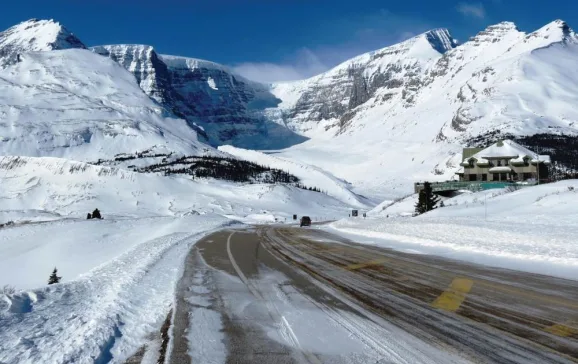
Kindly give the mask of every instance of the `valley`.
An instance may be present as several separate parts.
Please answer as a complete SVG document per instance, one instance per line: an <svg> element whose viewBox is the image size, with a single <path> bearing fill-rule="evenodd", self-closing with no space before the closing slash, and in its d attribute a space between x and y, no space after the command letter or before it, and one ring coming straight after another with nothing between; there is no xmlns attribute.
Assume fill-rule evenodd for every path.
<svg viewBox="0 0 578 364"><path fill-rule="evenodd" d="M30 19L0 33L0 363L324 363L570 363L578 361L577 297L578 251L576 247L578 148L578 35L561 19L525 33L510 21L491 25L461 44L448 29L437 28L407 37L395 44L353 57L315 76L296 81L260 83L240 75L233 67L206 60L158 53L155 46L143 44L88 44L58 21ZM483 148L508 139L532 151L492 162L479 157L474 163L498 169L496 184L487 190L457 189L439 196L434 209L417 213L421 195L414 189L415 182L479 181L465 148ZM540 156L548 156L548 179L541 184ZM517 187L510 176L530 178L532 167L538 179ZM498 186L502 167L510 171L508 185ZM60 277L55 284L45 284L52 270ZM311 217L311 227L299 227L300 217ZM513 172L508 163L519 160L521 173ZM103 219L85 218L97 208Z"/></svg>

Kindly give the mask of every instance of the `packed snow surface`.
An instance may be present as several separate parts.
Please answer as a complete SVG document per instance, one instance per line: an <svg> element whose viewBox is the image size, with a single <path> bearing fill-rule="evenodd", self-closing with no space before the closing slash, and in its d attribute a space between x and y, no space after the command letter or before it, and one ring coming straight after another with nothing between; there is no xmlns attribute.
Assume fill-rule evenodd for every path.
<svg viewBox="0 0 578 364"><path fill-rule="evenodd" d="M351 191L352 185L315 166L278 156L277 152L263 152L238 148L231 146L220 146L218 149L241 159L289 172L291 174L297 176L306 187L315 187L320 189L327 194L352 206L359 207L367 207L370 202Z"/></svg>
<svg viewBox="0 0 578 364"><path fill-rule="evenodd" d="M26 225L0 230L0 270L3 277L1 283L17 286L18 294L0 295L0 362L13 363L81 363L106 362L121 363L136 351L147 340L147 336L158 331L173 301L175 284L180 274L183 257L194 243L205 233L229 223L227 219L216 215L130 219L107 218L103 220L68 220ZM48 276L55 266L63 279L62 283L45 287Z"/></svg>
<svg viewBox="0 0 578 364"><path fill-rule="evenodd" d="M0 71L0 155L55 156L79 160L95 161L100 158L109 158L119 153L130 153L152 149L164 152L171 151L183 154L199 154L199 150L207 146L197 141L197 135L183 120L168 116L164 110L141 90L133 75L112 60L83 49L69 49L56 51L24 53L20 62Z"/></svg>
<svg viewBox="0 0 578 364"><path fill-rule="evenodd" d="M331 224L330 230L352 235L368 243L405 250L446 256L452 258L501 267L574 279L578 276L578 245L574 243L578 232L578 213L575 208L578 201L578 180L560 182L525 188L511 192L507 190L492 190L461 195L444 201L445 206L417 217L406 217L414 211L415 195L402 200L399 205L383 206L381 211L375 210L367 219L359 218L344 219Z"/></svg>

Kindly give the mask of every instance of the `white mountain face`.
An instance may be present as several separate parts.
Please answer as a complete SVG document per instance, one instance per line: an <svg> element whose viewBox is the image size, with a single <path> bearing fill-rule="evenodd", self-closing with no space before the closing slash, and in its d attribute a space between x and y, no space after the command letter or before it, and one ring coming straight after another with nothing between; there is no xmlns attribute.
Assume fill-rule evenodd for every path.
<svg viewBox="0 0 578 364"><path fill-rule="evenodd" d="M229 144L250 149L285 149L277 156L322 168L358 187L360 192L376 195L398 195L410 191L412 182L423 179L449 179L458 167L459 154L463 145L484 145L499 138L510 137L531 148L541 147L567 164L578 157L567 146L576 144L578 73L574 66L578 59L577 36L563 21L555 21L530 34L520 32L512 22L492 25L459 47L446 29L432 30L401 43L356 57L322 74L303 81L268 85L253 82L235 74L226 67L209 61L157 54L152 47L140 45L115 45L92 47L92 52L68 49L84 47L80 41L58 23L32 20L2 32L0 52L6 68L0 72L2 123L1 151L11 154L104 157L163 145L172 150L193 152L204 146L196 141L197 132L205 142L215 145ZM101 83L107 85L108 91L102 91Z"/></svg>
<svg viewBox="0 0 578 364"><path fill-rule="evenodd" d="M31 19L8 29L0 34L0 69L8 65L17 62L20 54L33 51L46 51L75 48L86 48L82 42L73 34L60 24L51 20L45 20Z"/></svg>
<svg viewBox="0 0 578 364"><path fill-rule="evenodd" d="M80 160L96 160L100 158L109 158L120 153L130 153L151 149L189 154L194 154L207 146L197 141L196 133L183 120L171 116L159 105L142 92L132 75L113 61L83 49L69 49L55 51L22 53L19 62L0 71L0 153L4 155L57 156Z"/></svg>
<svg viewBox="0 0 578 364"><path fill-rule="evenodd" d="M253 82L231 72L227 67L211 62L197 59L157 54L151 46L141 45L107 45L90 48L94 52L115 60L134 75L144 92L172 113L184 119L209 143L215 145L232 144L250 148L282 148L306 140L284 127L270 121L262 115L265 108L276 107L279 102L270 92L268 86Z"/></svg>
<svg viewBox="0 0 578 364"><path fill-rule="evenodd" d="M468 144L481 145L502 137L518 138L529 147L550 147L546 152L558 154L568 162L576 159L575 152L565 150L575 139L578 129L578 111L574 106L578 100L578 72L574 66L578 60L577 36L563 21L555 21L530 34L520 32L513 23L505 22L489 27L465 43L456 47L445 30L425 33L400 44L354 58L321 75L303 81L274 85L272 91L282 102L279 108L271 111L278 121L312 139L283 152L283 157L296 158L321 167L367 191L375 192L388 190L387 195L400 195L394 189L409 192L413 181L427 179L449 179L455 172L462 146ZM550 143L552 138L561 138L561 143Z"/></svg>

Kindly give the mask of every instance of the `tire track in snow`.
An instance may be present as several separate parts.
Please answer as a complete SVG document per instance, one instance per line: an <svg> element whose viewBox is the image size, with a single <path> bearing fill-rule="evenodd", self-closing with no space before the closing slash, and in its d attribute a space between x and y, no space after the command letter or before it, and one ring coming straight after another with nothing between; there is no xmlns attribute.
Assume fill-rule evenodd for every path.
<svg viewBox="0 0 578 364"><path fill-rule="evenodd" d="M231 239L235 232L231 232L227 239L227 253L230 261L235 271L241 280L253 295L265 304L269 315L273 321L278 323L278 330L281 337L292 347L298 350L298 352L306 362L313 364L321 364L321 361L312 353L305 351L300 344L298 339L291 326L285 317L270 299L266 299L256 287L249 281L236 262L231 251Z"/></svg>

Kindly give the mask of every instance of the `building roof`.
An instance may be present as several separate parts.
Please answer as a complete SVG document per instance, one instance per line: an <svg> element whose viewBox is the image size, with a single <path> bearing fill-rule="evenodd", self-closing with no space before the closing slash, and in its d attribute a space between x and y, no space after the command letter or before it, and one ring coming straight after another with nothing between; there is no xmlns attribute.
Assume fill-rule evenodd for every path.
<svg viewBox="0 0 578 364"><path fill-rule="evenodd" d="M510 140L502 140L504 141L499 141L480 151L468 158L464 158L464 163L466 159L475 158L478 164L487 164L489 158L510 158L514 162L523 162L524 157L528 157L534 163L540 162L546 164L550 164L550 156L546 155L539 155L523 146L516 143Z"/></svg>

